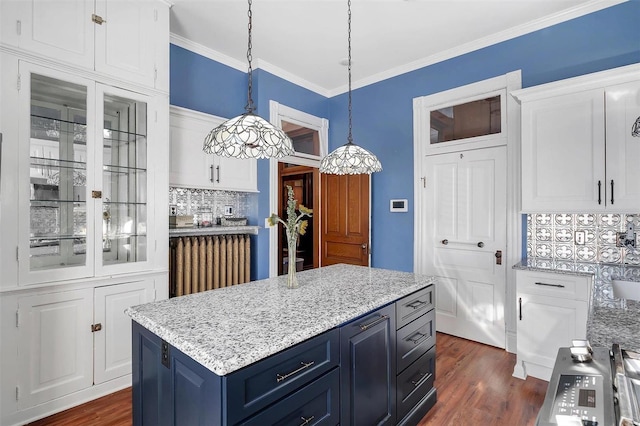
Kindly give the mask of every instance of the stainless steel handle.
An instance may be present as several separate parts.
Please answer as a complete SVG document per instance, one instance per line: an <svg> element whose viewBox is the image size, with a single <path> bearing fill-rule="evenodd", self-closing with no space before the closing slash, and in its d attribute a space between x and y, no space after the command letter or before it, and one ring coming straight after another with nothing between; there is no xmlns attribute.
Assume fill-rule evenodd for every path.
<svg viewBox="0 0 640 426"><path fill-rule="evenodd" d="M478 243L463 241L451 241L447 239L443 239L440 244L447 245L450 243L458 244L475 245L480 248L483 248L485 244L481 241L477 242Z"/></svg>
<svg viewBox="0 0 640 426"><path fill-rule="evenodd" d="M522 298L519 298L519 320L522 320L523 316L522 315Z"/></svg>
<svg viewBox="0 0 640 426"><path fill-rule="evenodd" d="M216 178L216 183L220 183L220 166L218 166L220 165L216 166L217 177Z"/></svg>
<svg viewBox="0 0 640 426"><path fill-rule="evenodd" d="M214 180L213 165L211 165L210 168L210 182L212 182L213 184Z"/></svg>
<svg viewBox="0 0 640 426"><path fill-rule="evenodd" d="M301 416L301 418L300 419L304 422L299 425L301 426L305 426L310 423L310 422L314 420L315 416L311 416L310 418L306 418Z"/></svg>
<svg viewBox="0 0 640 426"><path fill-rule="evenodd" d="M287 379L292 376L297 374L306 369L312 366L316 362L312 361L308 363L302 362L301 363L301 367L289 373L283 374L285 375L277 374L276 375L277 384Z"/></svg>
<svg viewBox="0 0 640 426"><path fill-rule="evenodd" d="M416 345L422 341L423 341L426 336L427 338L427 334L419 333L421 332L416 332L416 333L407 339L406 340L411 342L415 345Z"/></svg>
<svg viewBox="0 0 640 426"><path fill-rule="evenodd" d="M559 284L552 284L540 282L536 282L533 284L541 286L555 287L559 288L563 288L566 286Z"/></svg>
<svg viewBox="0 0 640 426"><path fill-rule="evenodd" d="M420 378L417 380L412 380L411 383L412 384L417 388L418 387L425 381L430 377L430 374L423 373L419 373Z"/></svg>
<svg viewBox="0 0 640 426"><path fill-rule="evenodd" d="M370 328L379 323L384 321L390 317L387 315L382 315L377 319L371 322L372 323L363 324L359 325L360 329L363 331L364 331Z"/></svg>
<svg viewBox="0 0 640 426"><path fill-rule="evenodd" d="M427 304L427 302L426 302L418 300L416 301L415 301L405 305L407 307L413 308L414 310L417 309L422 306Z"/></svg>

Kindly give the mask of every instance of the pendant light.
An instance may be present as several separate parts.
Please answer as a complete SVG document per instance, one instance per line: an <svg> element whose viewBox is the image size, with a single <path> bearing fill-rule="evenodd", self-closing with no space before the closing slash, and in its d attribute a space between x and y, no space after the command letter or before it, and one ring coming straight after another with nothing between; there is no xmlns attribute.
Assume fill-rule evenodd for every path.
<svg viewBox="0 0 640 426"><path fill-rule="evenodd" d="M247 51L248 69L248 98L244 114L228 120L212 130L205 138L203 149L205 153L228 157L241 158L280 158L293 155L295 151L291 140L282 129L277 128L267 121L253 113L255 108L252 97L252 56L251 52L252 46L252 1L248 0L248 47Z"/></svg>
<svg viewBox="0 0 640 426"><path fill-rule="evenodd" d="M381 164L376 156L367 150L353 143L352 132L352 105L351 82L351 0L348 0L348 132L347 143L333 151L322 159L319 171L326 174L334 174L341 175L370 174L382 170Z"/></svg>

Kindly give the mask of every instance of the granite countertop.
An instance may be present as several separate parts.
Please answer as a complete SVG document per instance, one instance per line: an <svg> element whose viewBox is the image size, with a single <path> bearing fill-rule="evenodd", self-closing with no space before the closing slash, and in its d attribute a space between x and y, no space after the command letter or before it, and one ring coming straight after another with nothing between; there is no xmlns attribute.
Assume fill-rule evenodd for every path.
<svg viewBox="0 0 640 426"><path fill-rule="evenodd" d="M216 225L209 227L201 227L179 228L169 228L169 237L183 236L206 235L236 234L248 234L257 235L260 228L259 226L227 226Z"/></svg>
<svg viewBox="0 0 640 426"><path fill-rule="evenodd" d="M410 294L435 282L435 278L411 273L348 265L334 265L298 273L299 289L286 289L287 275L127 308L125 312L135 321L220 376L228 374Z"/></svg>
<svg viewBox="0 0 640 426"><path fill-rule="evenodd" d="M563 274L594 276L594 286L587 324L587 337L593 347L610 347L614 343L620 344L622 348L640 352L640 302L615 298L611 286L611 279L621 279L640 282L640 267L632 265L557 261L540 259L529 259L514 265L514 269L548 272Z"/></svg>

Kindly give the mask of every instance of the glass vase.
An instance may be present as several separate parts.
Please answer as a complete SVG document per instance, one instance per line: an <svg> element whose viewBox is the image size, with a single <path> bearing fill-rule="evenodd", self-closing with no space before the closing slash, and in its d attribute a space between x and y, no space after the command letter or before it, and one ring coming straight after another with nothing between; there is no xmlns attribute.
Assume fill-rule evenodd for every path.
<svg viewBox="0 0 640 426"><path fill-rule="evenodd" d="M287 234L288 252L288 263L287 284L287 288L298 288L298 282L296 272L296 259L297 237L297 232L290 233L287 229L286 236Z"/></svg>

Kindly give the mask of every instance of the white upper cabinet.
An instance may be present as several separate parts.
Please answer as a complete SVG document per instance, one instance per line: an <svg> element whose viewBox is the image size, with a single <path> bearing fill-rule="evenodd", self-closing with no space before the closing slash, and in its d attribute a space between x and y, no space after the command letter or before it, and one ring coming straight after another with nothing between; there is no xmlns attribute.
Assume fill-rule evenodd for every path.
<svg viewBox="0 0 640 426"><path fill-rule="evenodd" d="M168 92L169 18L168 5L158 1L76 0L8 0L2 2L2 43L36 55L45 57L97 72L108 77L127 81Z"/></svg>
<svg viewBox="0 0 640 426"><path fill-rule="evenodd" d="M247 192L257 192L257 159L240 159L220 157L204 153L203 148L204 138L212 129L224 121L222 118L194 111L176 107L171 107L170 128L170 152L169 181L172 186L195 188L227 190Z"/></svg>
<svg viewBox="0 0 640 426"><path fill-rule="evenodd" d="M631 136L632 125L640 115L640 66L634 65L613 70L526 89L513 93L522 103L522 212L587 212L610 211L623 212L636 210L640 203L640 171L635 165L640 164L640 138Z"/></svg>

